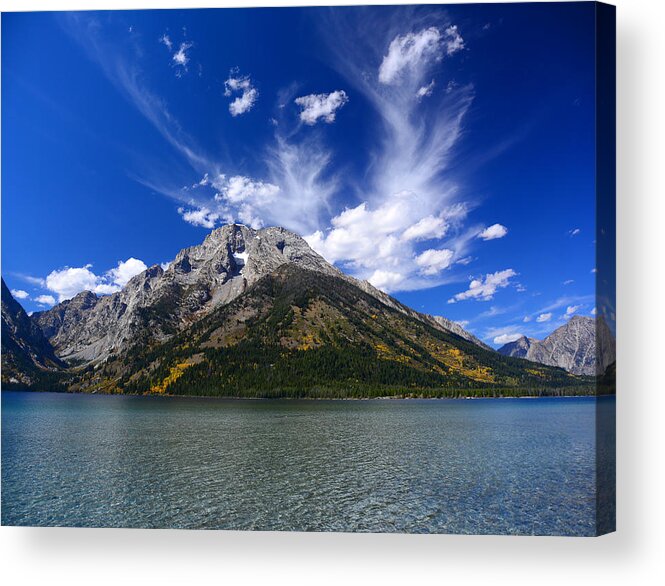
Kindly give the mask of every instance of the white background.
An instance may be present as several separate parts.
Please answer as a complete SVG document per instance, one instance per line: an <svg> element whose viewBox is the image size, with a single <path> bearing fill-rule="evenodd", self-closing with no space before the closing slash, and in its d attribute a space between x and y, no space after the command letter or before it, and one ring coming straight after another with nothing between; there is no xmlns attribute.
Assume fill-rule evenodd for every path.
<svg viewBox="0 0 665 586"><path fill-rule="evenodd" d="M600 538L543 538L217 532L160 530L107 530L0 528L0 577L8 584L198 584L203 583L258 584L364 583L371 584L433 583L492 584L665 584L665 535L663 454L665 351L663 315L665 206L662 179L665 168L664 136L665 4L662 0L616 0L618 23L618 367L618 533ZM241 6L262 5L257 1L225 2L150 0L0 1L1 10ZM364 2L262 2L266 5L358 4Z"/></svg>

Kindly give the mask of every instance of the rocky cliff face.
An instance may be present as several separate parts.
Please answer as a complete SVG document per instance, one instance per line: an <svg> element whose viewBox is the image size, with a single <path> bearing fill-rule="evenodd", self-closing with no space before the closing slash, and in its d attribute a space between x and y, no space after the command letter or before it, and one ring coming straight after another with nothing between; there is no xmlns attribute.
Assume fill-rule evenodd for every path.
<svg viewBox="0 0 665 586"><path fill-rule="evenodd" d="M156 265L133 278L120 292L99 298L90 292L85 292L46 311L34 314L33 318L56 349L59 356L70 362L97 362L124 351L133 346L153 341L165 341L241 295L256 282L285 264L339 278L353 284L390 307L439 329L479 343L456 324L422 315L403 305L366 282L360 282L342 273L313 251L301 237L282 228L274 227L256 230L240 225L227 225L211 232L200 245L182 250L166 270Z"/></svg>
<svg viewBox="0 0 665 586"><path fill-rule="evenodd" d="M590 375L601 375L614 360L614 342L612 334L602 318L596 319L580 316L574 316L565 324L541 341L530 338L523 337L514 342L505 345L498 350L499 353L508 356L519 357L542 364L561 367L573 374Z"/></svg>
<svg viewBox="0 0 665 586"><path fill-rule="evenodd" d="M2 379L3 384L32 385L39 379L44 371L55 371L64 366L55 354L53 349L38 326L32 322L21 306L12 296L3 279L1 285L1 327Z"/></svg>
<svg viewBox="0 0 665 586"><path fill-rule="evenodd" d="M507 356L522 358L527 358L528 353L531 346L538 343L538 340L524 336L515 341L507 343L499 349L500 353Z"/></svg>

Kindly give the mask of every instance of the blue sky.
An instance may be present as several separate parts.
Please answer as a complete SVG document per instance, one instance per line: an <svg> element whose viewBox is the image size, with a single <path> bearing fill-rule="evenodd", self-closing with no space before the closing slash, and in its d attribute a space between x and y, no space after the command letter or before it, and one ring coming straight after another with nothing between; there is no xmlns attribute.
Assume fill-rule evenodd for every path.
<svg viewBox="0 0 665 586"><path fill-rule="evenodd" d="M594 310L594 3L351 8L245 9L2 14L2 275L28 312L43 309L86 288L105 294L113 292L144 267L170 261L180 249L199 243L210 229L233 220L254 226L282 225L301 234L321 254L347 272L370 281L418 310L450 317L495 347L521 334L542 338L574 314L591 315Z"/></svg>

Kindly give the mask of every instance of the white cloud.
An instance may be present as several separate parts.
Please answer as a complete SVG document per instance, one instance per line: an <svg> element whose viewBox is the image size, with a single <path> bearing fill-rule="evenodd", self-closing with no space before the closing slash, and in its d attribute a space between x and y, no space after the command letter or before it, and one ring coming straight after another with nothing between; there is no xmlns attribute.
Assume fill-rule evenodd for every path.
<svg viewBox="0 0 665 586"><path fill-rule="evenodd" d="M510 334L503 334L498 336L493 339L494 344L502 345L513 342L521 338L524 335L520 333L514 333Z"/></svg>
<svg viewBox="0 0 665 586"><path fill-rule="evenodd" d="M570 237L573 237L579 235L581 231L579 228L574 228L573 230L572 228L569 232Z"/></svg>
<svg viewBox="0 0 665 586"><path fill-rule="evenodd" d="M470 282L469 289L463 292L457 294L449 300L449 303L470 299L475 299L484 301L491 300L498 289L508 287L511 278L518 274L512 269L505 269L507 270L498 271L494 273L486 274L484 278L474 279Z"/></svg>
<svg viewBox="0 0 665 586"><path fill-rule="evenodd" d="M55 305L56 301L54 297L50 295L40 295L35 298L36 302L42 305L47 305L51 306Z"/></svg>
<svg viewBox="0 0 665 586"><path fill-rule="evenodd" d="M178 50L173 54L172 58L174 65L178 66L186 70L190 59L187 53L189 49L193 47L193 43L189 42L182 42L180 45Z"/></svg>
<svg viewBox="0 0 665 586"><path fill-rule="evenodd" d="M257 204L261 205L271 203L280 190L279 186L266 182L253 180L245 176L234 176L229 178L227 184L223 186L216 198L222 198L233 204L238 204L250 200Z"/></svg>
<svg viewBox="0 0 665 586"><path fill-rule="evenodd" d="M240 93L229 105L229 110L232 116L235 117L250 111L255 104L259 96L258 90L253 86L250 76L243 76L239 75L239 70L236 68L231 70L229 77L225 82L225 90L224 95L227 97Z"/></svg>
<svg viewBox="0 0 665 586"><path fill-rule="evenodd" d="M575 282L574 281L573 279L568 279L563 282L563 285L569 285Z"/></svg>
<svg viewBox="0 0 665 586"><path fill-rule="evenodd" d="M349 101L346 91L338 90L330 93L312 94L305 96L299 97L294 100L297 105L301 107L300 120L306 124L313 125L320 119L330 124L335 121L336 112Z"/></svg>
<svg viewBox="0 0 665 586"><path fill-rule="evenodd" d="M373 286L385 291L391 291L400 287L406 277L401 273L397 272L393 272L377 269L371 275L368 280Z"/></svg>
<svg viewBox="0 0 665 586"><path fill-rule="evenodd" d="M488 227L478 234L478 237L486 241L496 239L503 238L508 233L508 229L504 226L500 224L496 223Z"/></svg>
<svg viewBox="0 0 665 586"><path fill-rule="evenodd" d="M459 320L455 321L460 327L465 328L470 324L469 320Z"/></svg>
<svg viewBox="0 0 665 586"><path fill-rule="evenodd" d="M537 316L536 321L536 322L541 323L550 321L552 317L552 312L547 312L549 313L543 313Z"/></svg>
<svg viewBox="0 0 665 586"><path fill-rule="evenodd" d="M119 261L117 267L108 271L107 275L114 284L121 287L124 287L130 279L146 270L148 268L144 262L135 258L131 257L125 261Z"/></svg>
<svg viewBox="0 0 665 586"><path fill-rule="evenodd" d="M29 293L23 290L12 289L11 292L12 296L17 299L28 299L29 297Z"/></svg>
<svg viewBox="0 0 665 586"><path fill-rule="evenodd" d="M530 322L532 318L530 316L526 316L523 318L523 322L526 323Z"/></svg>
<svg viewBox="0 0 665 586"><path fill-rule="evenodd" d="M430 27L415 33L409 33L397 36L392 40L379 68L378 79L381 84L391 85L399 83L406 77L429 67L442 59L444 55L448 56L464 48L464 42L456 26L450 26L441 33L437 27Z"/></svg>
<svg viewBox="0 0 665 586"><path fill-rule="evenodd" d="M452 250L446 249L437 250L435 249L427 249L416 257L416 263L421 269L421 273L428 276L436 275L450 266L454 254Z"/></svg>
<svg viewBox="0 0 665 586"><path fill-rule="evenodd" d="M161 38L160 36L159 42L165 45L170 52L173 48L173 44L170 38L167 34L163 34Z"/></svg>
<svg viewBox="0 0 665 586"><path fill-rule="evenodd" d="M328 260L337 263L356 277L366 279L386 291L411 290L450 282L454 278L448 268L437 273L436 266L421 267L415 260L428 249L452 251L451 266L459 259L468 258L468 250L479 230L464 229L469 203L457 201L458 186L444 174L461 133L461 122L472 100L472 88L468 85L449 95L442 95L439 108L422 109L416 98L419 89L431 84L433 67L448 54L447 40L452 41L452 32L444 34L442 27L424 27L414 33L396 34L394 29L387 30L389 43L375 42L378 36L358 30L351 36L349 23L330 29L339 71L375 109L382 121L368 156L371 162L361 188L355 190L358 202L333 214L329 227L310 232L306 237L311 246ZM366 73L378 62L380 66L375 77ZM423 247L421 242L433 240Z"/></svg>
<svg viewBox="0 0 665 586"><path fill-rule="evenodd" d="M435 85L435 80L433 79L429 84L420 87L416 93L417 100L421 100L425 97L428 97L432 95Z"/></svg>
<svg viewBox="0 0 665 586"><path fill-rule="evenodd" d="M564 317L568 318L575 314L581 307L581 305L573 305L567 307L566 310Z"/></svg>
<svg viewBox="0 0 665 586"><path fill-rule="evenodd" d="M442 238L448 229L448 225L443 218L430 215L423 218L416 223L405 230L402 235L402 240L407 241L412 241L426 240L436 238Z"/></svg>
<svg viewBox="0 0 665 586"><path fill-rule="evenodd" d="M597 268L593 268L591 271L592 275L593 274L597 273Z"/></svg>
<svg viewBox="0 0 665 586"><path fill-rule="evenodd" d="M46 287L51 291L57 294L59 302L72 298L78 293L85 290L94 291L98 283L98 278L90 269L92 265L86 265L82 267L66 267L60 270L53 270L46 278Z"/></svg>
<svg viewBox="0 0 665 586"><path fill-rule="evenodd" d="M67 267L53 271L46 277L45 286L51 292L57 294L59 303L70 298L83 291L90 291L102 295L115 293L124 287L131 278L147 269L144 261L131 257L125 261L119 261L117 267L111 269L102 275L97 275L91 270L92 265L88 264L82 267Z"/></svg>
<svg viewBox="0 0 665 586"><path fill-rule="evenodd" d="M220 214L205 207L191 210L187 210L182 207L178 208L178 212L182 217L184 221L192 225L210 229L214 228L216 224L220 219Z"/></svg>
<svg viewBox="0 0 665 586"><path fill-rule="evenodd" d="M590 313L595 316L597 314L597 310L595 306L591 311Z"/></svg>
<svg viewBox="0 0 665 586"><path fill-rule="evenodd" d="M423 216L419 198L411 192L402 192L386 200L373 210L366 201L353 208L347 208L331 220L332 228L326 232L318 231L305 237L310 245L330 262L340 263L358 277L369 280L372 284L386 291L396 291L398 285L407 284L411 288L422 286L425 278L434 277L450 265L457 253L453 245L449 248L418 251L415 246L417 242L437 234L445 233L447 218L456 223L464 214L458 207L445 209L438 218Z"/></svg>
<svg viewBox="0 0 665 586"><path fill-rule="evenodd" d="M464 42L460 34L456 25L452 25L445 29L443 38L446 54L451 55L464 48Z"/></svg>

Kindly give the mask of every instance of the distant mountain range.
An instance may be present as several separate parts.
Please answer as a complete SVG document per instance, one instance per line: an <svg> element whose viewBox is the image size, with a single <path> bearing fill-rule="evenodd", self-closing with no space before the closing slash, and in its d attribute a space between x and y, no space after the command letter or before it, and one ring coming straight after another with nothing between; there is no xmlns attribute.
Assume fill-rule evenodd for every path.
<svg viewBox="0 0 665 586"><path fill-rule="evenodd" d="M592 379L558 368L498 354L454 322L414 311L367 283L344 274L312 250L302 238L282 228L253 229L233 224L212 231L200 245L182 250L168 267L153 266L130 280L120 292L100 297L87 291L29 318L2 282L2 384L44 388L52 384L54 372L62 386L73 391L258 396L504 395L530 393L593 392Z"/></svg>
<svg viewBox="0 0 665 586"><path fill-rule="evenodd" d="M594 376L603 374L609 365L615 362L614 339L606 323L601 317L597 319L574 315L567 323L557 329L542 341L524 336L501 347L498 351L501 355L523 358L536 363L560 367L574 374Z"/></svg>

